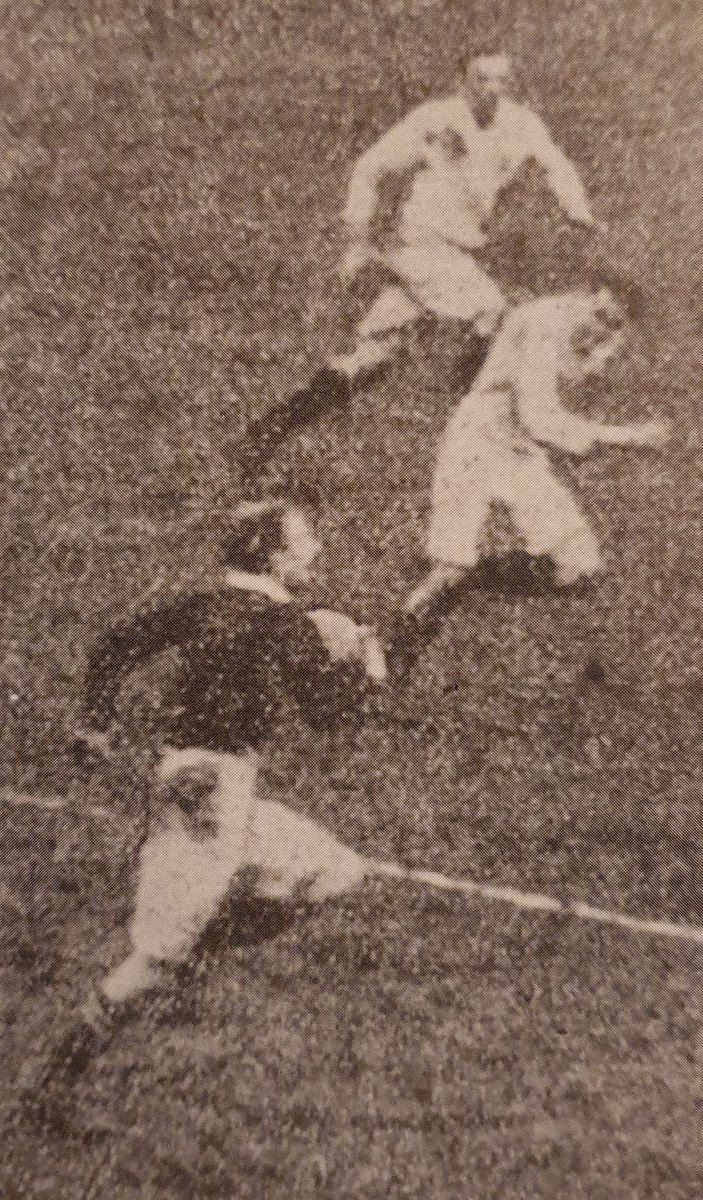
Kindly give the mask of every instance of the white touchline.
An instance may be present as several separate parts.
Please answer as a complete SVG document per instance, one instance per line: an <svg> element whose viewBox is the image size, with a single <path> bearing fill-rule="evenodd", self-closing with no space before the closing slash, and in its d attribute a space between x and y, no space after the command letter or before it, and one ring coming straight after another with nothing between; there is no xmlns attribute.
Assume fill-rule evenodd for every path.
<svg viewBox="0 0 703 1200"><path fill-rule="evenodd" d="M30 793L16 792L5 789L0 791L0 803L14 807L31 806L46 811L58 810L73 806L73 801L66 797L50 797L34 795ZM109 818L113 815L107 807L99 805L85 805L81 804L76 806L82 812L98 818Z"/></svg>
<svg viewBox="0 0 703 1200"><path fill-rule="evenodd" d="M407 880L411 882L423 883L438 889L472 895L509 904L522 909L557 913L603 924L607 924L650 935L690 941L703 946L703 928L681 923L639 918L603 909L579 901L562 901L544 894L524 892L508 887L480 883L471 880L451 878L432 871L405 869L394 864L370 860L369 865L369 874Z"/></svg>
<svg viewBox="0 0 703 1200"><path fill-rule="evenodd" d="M368 875L424 884L433 888L496 901L525 910L548 912L577 917L583 920L624 928L634 932L703 944L703 928L681 923L639 918L575 901L564 901L539 893L522 892L514 888L449 877L433 871L418 869L407 869L390 862L367 859ZM0 802L14 807L31 806L47 811L54 811L71 806L71 800L61 797L43 797L3 789L0 793ZM107 807L96 805L76 805L77 810L100 819L109 819L113 815Z"/></svg>

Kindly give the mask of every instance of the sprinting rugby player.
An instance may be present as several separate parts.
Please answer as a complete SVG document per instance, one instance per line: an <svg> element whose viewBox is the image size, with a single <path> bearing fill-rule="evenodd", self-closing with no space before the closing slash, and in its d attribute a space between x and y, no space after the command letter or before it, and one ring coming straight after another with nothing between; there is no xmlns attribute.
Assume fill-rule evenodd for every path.
<svg viewBox="0 0 703 1200"><path fill-rule="evenodd" d="M502 292L476 258L486 241L486 227L498 198L529 159L544 167L551 188L569 220L588 228L598 226L576 168L554 142L543 122L533 111L509 98L513 72L507 54L493 53L472 56L455 95L422 103L363 154L353 170L344 217L349 243L341 270L351 284L368 263L381 261L395 280L382 290L359 326L353 352L338 356L314 376L309 386L275 407L250 426L240 447L252 470L259 470L278 443L295 428L348 401L352 381L392 356L399 332L426 313L467 323L475 339L470 372L473 377L485 355L488 343L507 307ZM382 247L374 239L374 221L382 180L392 175L410 178L410 193L400 212L398 227Z"/></svg>
<svg viewBox="0 0 703 1200"><path fill-rule="evenodd" d="M530 556L551 558L556 570L556 584L565 586L601 570L602 560L598 539L585 513L554 471L547 446L577 457L587 454L596 443L661 447L667 439L668 426L659 420L618 426L582 418L563 406L560 387L602 376L623 345L627 314L608 287L551 296L522 304L507 316L476 382L453 414L440 446L433 484L427 553L433 568L406 600L406 611L419 614L446 589L456 585L479 560L482 534L491 502L501 500L508 508Z"/></svg>
<svg viewBox="0 0 703 1200"><path fill-rule="evenodd" d="M287 586L305 581L320 548L302 511L280 501L243 504L224 551L225 571L221 588L196 593L118 624L96 645L87 669L85 740L99 746L112 722L120 689L133 670L170 646L180 652L178 701L163 731L163 747L157 770L161 815L141 847L134 912L130 927L131 953L109 973L82 1012L78 1022L30 1082L26 1097L30 1105L57 1081L63 1087L109 1039L126 1004L157 984L163 965L184 963L242 869L256 869L256 894L265 897L289 896L295 884L313 901L344 891L362 873L353 854L320 835L319 854L310 834L297 844L289 813L278 835L269 809L258 815L257 781L261 754L287 696L297 703L304 718L322 732L342 724L351 734L364 713L364 705L387 675L384 654L372 630L330 610L305 611L292 598Z"/></svg>

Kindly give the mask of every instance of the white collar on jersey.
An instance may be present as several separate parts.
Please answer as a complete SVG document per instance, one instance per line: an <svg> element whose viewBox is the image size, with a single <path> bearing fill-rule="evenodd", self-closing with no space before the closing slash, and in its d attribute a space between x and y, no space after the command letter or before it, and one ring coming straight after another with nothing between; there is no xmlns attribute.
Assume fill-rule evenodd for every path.
<svg viewBox="0 0 703 1200"><path fill-rule="evenodd" d="M266 574L251 573L235 570L228 570L225 575L225 584L231 588L259 593L267 597L276 603L285 604L292 601L292 597L285 587L270 575Z"/></svg>

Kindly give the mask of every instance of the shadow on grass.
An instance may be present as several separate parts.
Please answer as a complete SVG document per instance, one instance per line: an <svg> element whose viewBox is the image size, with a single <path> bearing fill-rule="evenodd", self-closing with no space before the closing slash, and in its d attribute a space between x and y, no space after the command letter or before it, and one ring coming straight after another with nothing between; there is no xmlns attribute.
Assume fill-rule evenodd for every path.
<svg viewBox="0 0 703 1200"><path fill-rule="evenodd" d="M200 1020L203 997L203 981L211 974L217 974L231 967L229 951L257 946L272 940L288 930L301 917L298 906L236 893L228 900L219 916L208 926L186 963L177 967L164 978L160 989L147 1004L150 1015L159 1025L177 1025L194 1024Z"/></svg>

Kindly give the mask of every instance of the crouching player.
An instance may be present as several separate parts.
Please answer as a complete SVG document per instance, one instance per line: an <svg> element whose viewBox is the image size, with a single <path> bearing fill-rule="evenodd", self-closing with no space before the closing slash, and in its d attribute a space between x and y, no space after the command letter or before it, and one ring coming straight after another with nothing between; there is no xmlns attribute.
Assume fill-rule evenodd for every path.
<svg viewBox="0 0 703 1200"><path fill-rule="evenodd" d="M360 872L357 856L340 848L336 859L318 864L312 844L296 848L286 828L277 846L275 828L262 849L257 800L257 779L262 749L286 696L298 704L305 719L322 732L340 721L353 729L368 699L387 674L383 652L373 632L328 609L308 612L295 603L286 585L306 580L320 548L302 511L278 501L242 505L225 550L226 571L220 589L190 595L115 626L96 646L87 670L86 714L92 727L88 739L96 742L110 726L120 688L135 667L170 646L180 651L179 705L164 738L156 785L166 799L162 816L141 847L134 913L130 927L131 953L106 977L72 1029L28 1089L27 1097L45 1090L50 1081L68 1082L108 1040L124 1005L158 983L161 966L185 961L242 868L260 868L256 894L269 897L289 895L294 883L306 885L315 901L348 889ZM207 799L194 813L177 799L194 792Z"/></svg>
<svg viewBox="0 0 703 1200"><path fill-rule="evenodd" d="M563 587L597 572L603 565L598 540L587 518L568 488L557 478L545 446L579 457L588 453L596 443L661 447L669 434L665 423L655 421L616 426L583 418L565 409L560 396L561 385L601 376L622 347L628 315L608 287L540 298L520 305L507 316L475 384L456 409L443 437L434 474L428 549L432 569L406 600L406 612L418 615L461 580L479 559L481 537L491 502L500 501L508 507L529 556L550 558L556 569L556 582Z"/></svg>

